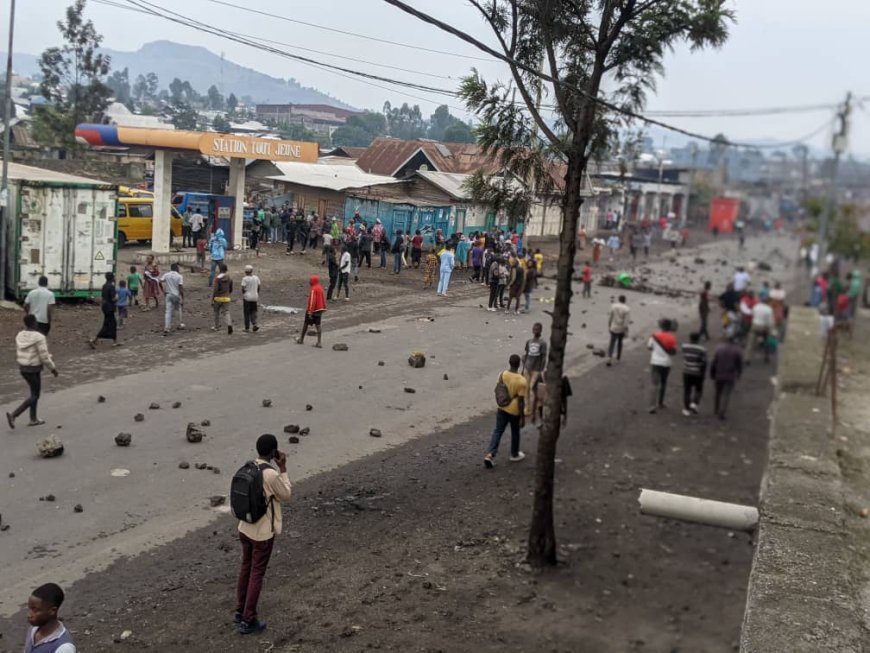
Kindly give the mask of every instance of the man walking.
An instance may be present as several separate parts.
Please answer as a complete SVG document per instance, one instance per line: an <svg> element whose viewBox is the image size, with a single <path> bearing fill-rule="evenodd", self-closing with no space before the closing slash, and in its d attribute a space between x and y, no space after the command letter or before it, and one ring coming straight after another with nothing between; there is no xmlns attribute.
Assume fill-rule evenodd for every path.
<svg viewBox="0 0 870 653"><path fill-rule="evenodd" d="M520 430L525 424L525 398L528 393L528 385L525 379L519 372L521 360L519 355L514 354L509 357L509 369L499 375L496 387L496 401L497 405L496 420L496 425L491 437L491 441L484 458L484 465L491 470L495 465L494 459L497 454L500 441L507 427L511 428L511 445L510 462L519 462L525 458L525 454L519 449L520 443Z"/></svg>
<svg viewBox="0 0 870 653"><path fill-rule="evenodd" d="M620 295L617 302L611 306L608 321L608 327L610 334L610 341L608 349L608 356L607 367L612 365L614 353L616 353L616 357L617 361L621 360L624 338L628 331L630 320L630 309L627 305L625 295Z"/></svg>
<svg viewBox="0 0 870 653"><path fill-rule="evenodd" d="M682 414L687 417L698 413L698 405L702 397L703 387L707 364L707 351L700 343L700 333L690 333L690 342L682 345L682 351L684 363L683 374L684 397Z"/></svg>
<svg viewBox="0 0 870 653"><path fill-rule="evenodd" d="M192 239L191 225L193 213L189 205L182 217L182 247L193 246Z"/></svg>
<svg viewBox="0 0 870 653"><path fill-rule="evenodd" d="M191 242L194 247L200 238L200 234L204 224L204 220L199 208L191 215L190 224Z"/></svg>
<svg viewBox="0 0 870 653"><path fill-rule="evenodd" d="M441 254L440 263L440 275L437 290L438 295L446 297L449 284L452 273L455 266L455 256L451 245L448 249Z"/></svg>
<svg viewBox="0 0 870 653"><path fill-rule="evenodd" d="M711 340L708 331L708 319L710 312L710 303L709 305L711 286L711 282L707 281L704 285L704 287L700 294L698 307L700 322L700 328L698 332L699 338L703 336L707 341Z"/></svg>
<svg viewBox="0 0 870 653"><path fill-rule="evenodd" d="M672 364L672 358L677 352L677 342L673 333L675 329L671 320L664 319L659 322L660 329L651 336L648 342L648 347L651 351L651 390L650 413L655 414L658 409L663 409L669 375Z"/></svg>
<svg viewBox="0 0 870 653"><path fill-rule="evenodd" d="M591 291L593 276L593 271L591 263L588 260L582 270L583 289L582 294L582 298L591 298Z"/></svg>
<svg viewBox="0 0 870 653"><path fill-rule="evenodd" d="M753 352L760 341L764 354L764 363L769 362L771 348L768 341L775 327L775 316L768 297L755 304L751 310L751 323L748 330L745 346L745 362L747 366L751 364Z"/></svg>
<svg viewBox="0 0 870 653"><path fill-rule="evenodd" d="M252 326L254 333L260 329L257 323L259 292L261 285L259 277L253 274L253 265L245 265L245 276L242 278L241 285L243 296L243 307L244 329L247 333Z"/></svg>
<svg viewBox="0 0 870 653"><path fill-rule="evenodd" d="M725 420L731 394L737 380L742 376L742 366L743 352L737 344L737 337L730 337L717 347L710 369L710 375L715 385L715 400L714 409L715 413L720 420Z"/></svg>
<svg viewBox="0 0 870 653"><path fill-rule="evenodd" d="M219 273L215 278L213 286L213 298L214 324L211 330L216 332L220 327L221 318L225 322L227 329L227 334L231 336L233 332L232 321L230 310L231 294L233 290L233 282L228 273L228 268L226 264L222 262L219 268Z"/></svg>
<svg viewBox="0 0 870 653"><path fill-rule="evenodd" d="M223 264L225 256L225 252L227 245L227 241L223 230L219 227L211 237L209 241L209 249L211 261L209 280L209 285L213 284L215 276L215 271Z"/></svg>
<svg viewBox="0 0 870 653"><path fill-rule="evenodd" d="M40 276L38 280L38 287L30 291L25 298L24 306L26 314L33 315L36 319L37 323L36 330L48 337L51 326L52 308L56 303L54 293L47 288L48 280L46 276Z"/></svg>
<svg viewBox="0 0 870 653"><path fill-rule="evenodd" d="M277 438L271 434L263 434L257 439L256 448L258 456L254 462L262 476L262 490L265 496L266 512L253 524L240 518L238 526L242 552L237 588L235 619L240 634L245 635L262 633L267 625L257 618L257 607L266 571L272 553L275 536L282 532L282 505L290 500L292 492L286 468L286 455L278 449Z"/></svg>
<svg viewBox="0 0 870 653"><path fill-rule="evenodd" d="M161 286L165 295L165 303L164 336L168 336L171 329L173 315L177 312L178 315L179 329L184 329L183 317L182 312L184 294L183 281L183 277L179 272L179 267L178 263L172 263L170 267L170 271L164 274L160 280Z"/></svg>
<svg viewBox="0 0 870 653"><path fill-rule="evenodd" d="M542 323L535 323L532 328L532 338L526 342L524 351L523 364L523 375L527 384L527 393L524 412L525 416L530 416L532 404L531 397L537 381L541 377L547 361L547 343L542 337Z"/></svg>
<svg viewBox="0 0 870 653"><path fill-rule="evenodd" d="M297 344L302 344L310 326L315 327L317 338L315 348L322 348L321 340L322 336L322 315L327 309L327 298L317 275L310 276L310 290L306 309L306 313L302 331L300 336L297 341Z"/></svg>

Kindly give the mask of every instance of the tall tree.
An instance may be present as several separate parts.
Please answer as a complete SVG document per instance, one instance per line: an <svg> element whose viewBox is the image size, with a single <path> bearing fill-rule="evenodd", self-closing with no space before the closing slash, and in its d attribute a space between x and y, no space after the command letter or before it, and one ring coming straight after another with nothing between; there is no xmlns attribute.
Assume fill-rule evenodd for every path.
<svg viewBox="0 0 870 653"><path fill-rule="evenodd" d="M511 84L488 84L477 72L465 79L460 90L468 108L479 116L478 141L485 152L497 153L508 168L517 168L519 178L545 182L556 164L563 165L562 226L546 381L549 389L538 447L533 508L526 559L535 566L552 565L558 562L553 514L555 457L560 428L561 385L568 328L578 220L583 198L581 191L589 160L607 144L610 132L620 123L622 116L634 114L643 108L646 92L654 88L656 76L662 72L664 55L678 42L688 42L692 48L721 45L727 37L727 26L733 16L721 0L469 0L490 28L499 47L493 48L400 0L384 1L472 44L509 65ZM538 88L556 107L560 125L556 128L542 115L537 98Z"/></svg>
<svg viewBox="0 0 870 653"><path fill-rule="evenodd" d="M225 101L222 95L215 85L213 85L208 88L207 95L209 108L218 111L223 110L225 106Z"/></svg>
<svg viewBox="0 0 870 653"><path fill-rule="evenodd" d="M95 120L106 107L111 93L105 82L110 66L110 58L98 51L102 38L97 32L92 22L84 19L85 0L75 0L74 4L67 8L64 20L56 22L64 41L63 46L46 49L39 60L42 78L39 92L51 102L50 106L38 112L36 119L41 122L46 134L51 134L54 141L71 148L75 146L74 133L75 125L84 120Z"/></svg>
<svg viewBox="0 0 870 653"><path fill-rule="evenodd" d="M234 93L230 93L227 99L227 108L230 113L235 112L237 108L239 103L237 98Z"/></svg>
<svg viewBox="0 0 870 653"><path fill-rule="evenodd" d="M469 125L458 120L445 129L441 140L450 143L474 143L476 139L473 131Z"/></svg>
<svg viewBox="0 0 870 653"><path fill-rule="evenodd" d="M130 104L132 97L131 88L129 80L129 71L127 67L120 71L116 70L108 77L106 84L111 91L115 101L126 105Z"/></svg>
<svg viewBox="0 0 870 653"><path fill-rule="evenodd" d="M344 125L335 130L332 135L332 143L337 146L343 145L357 147L367 147L377 137L386 134L386 120L383 114L367 111L360 114L356 114L349 117Z"/></svg>

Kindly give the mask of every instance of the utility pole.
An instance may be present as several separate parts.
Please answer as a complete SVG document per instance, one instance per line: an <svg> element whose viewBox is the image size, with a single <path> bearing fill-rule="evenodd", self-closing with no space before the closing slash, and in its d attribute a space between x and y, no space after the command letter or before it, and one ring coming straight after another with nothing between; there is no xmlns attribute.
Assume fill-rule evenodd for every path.
<svg viewBox="0 0 870 653"><path fill-rule="evenodd" d="M689 221L691 216L690 211L691 194L693 189L696 164L698 153L698 147L696 143L693 142L689 145L691 153L691 165L689 173L689 180L682 213L681 227L685 227Z"/></svg>
<svg viewBox="0 0 870 653"><path fill-rule="evenodd" d="M832 148L834 153L828 197L820 221L818 239L819 244L818 257L818 265L822 270L826 256L828 224L832 221L837 198L837 182L841 155L845 152L848 146L849 124L849 119L851 112L852 95L850 91L846 97L845 103L839 111L837 115L840 125L832 140Z"/></svg>
<svg viewBox="0 0 870 653"><path fill-rule="evenodd" d="M8 256L7 237L7 223L9 218L8 203L8 167L10 155L12 109L13 105L11 93L12 89L13 47L15 8L16 0L11 0L5 88L4 127L3 158L2 165L2 181L0 181L0 301L6 298L6 273Z"/></svg>

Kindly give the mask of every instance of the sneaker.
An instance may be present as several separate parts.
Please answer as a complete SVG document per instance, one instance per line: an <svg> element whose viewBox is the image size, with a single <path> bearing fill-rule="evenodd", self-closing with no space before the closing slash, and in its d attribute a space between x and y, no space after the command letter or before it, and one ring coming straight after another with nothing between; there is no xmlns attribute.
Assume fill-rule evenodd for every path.
<svg viewBox="0 0 870 653"><path fill-rule="evenodd" d="M254 331L252 332L256 332L259 331L259 327L258 325L254 325L252 329Z"/></svg>
<svg viewBox="0 0 870 653"><path fill-rule="evenodd" d="M695 403L691 403L689 409L692 413L697 415L698 413L698 405Z"/></svg>
<svg viewBox="0 0 870 653"><path fill-rule="evenodd" d="M692 416L693 412L688 409L683 409L682 412L683 416L688 417Z"/></svg>
<svg viewBox="0 0 870 653"><path fill-rule="evenodd" d="M210 330L213 332L217 331L217 327L212 326L211 328L210 326Z"/></svg>
<svg viewBox="0 0 870 653"><path fill-rule="evenodd" d="M243 616L241 611L237 610L236 610L233 617L233 621L236 625L240 625L243 621Z"/></svg>
<svg viewBox="0 0 870 653"><path fill-rule="evenodd" d="M608 367L612 366L613 362L612 359L608 359L606 363L606 364Z"/></svg>
<svg viewBox="0 0 870 653"><path fill-rule="evenodd" d="M266 623L255 619L248 622L242 621L239 625L238 631L240 635L259 634L266 630Z"/></svg>
<svg viewBox="0 0 870 653"><path fill-rule="evenodd" d="M15 427L15 419L11 413L7 412L6 414L6 418L10 429L14 429Z"/></svg>
<svg viewBox="0 0 870 653"><path fill-rule="evenodd" d="M181 323L180 323L177 328L179 330L184 330L185 328L185 324Z"/></svg>
<svg viewBox="0 0 870 653"><path fill-rule="evenodd" d="M656 407L652 407L649 409L649 413L651 414L655 414L657 413L657 409Z"/></svg>
<svg viewBox="0 0 870 653"><path fill-rule="evenodd" d="M518 452L516 456L510 456L509 460L512 462L518 462L524 460L526 456L525 455L522 451Z"/></svg>
<svg viewBox="0 0 870 653"><path fill-rule="evenodd" d="M484 462L485 466L489 469L493 469L495 465L494 460L494 455L487 453L484 458Z"/></svg>

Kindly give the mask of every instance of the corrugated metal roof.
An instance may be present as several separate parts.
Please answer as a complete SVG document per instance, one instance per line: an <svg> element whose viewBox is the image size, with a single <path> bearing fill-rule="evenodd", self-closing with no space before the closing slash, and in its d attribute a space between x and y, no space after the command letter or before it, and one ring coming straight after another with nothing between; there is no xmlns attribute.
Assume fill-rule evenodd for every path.
<svg viewBox="0 0 870 653"><path fill-rule="evenodd" d="M437 149L435 141L409 141L383 137L379 137L373 141L366 151L357 161L357 165L363 170L372 174L388 175L393 176L415 153L422 150L436 171L451 171L450 161Z"/></svg>
<svg viewBox="0 0 870 653"><path fill-rule="evenodd" d="M64 183L115 186L109 182L71 175L65 173L9 162L9 178L16 180L57 183Z"/></svg>
<svg viewBox="0 0 870 653"><path fill-rule="evenodd" d="M420 170L415 173L455 199L462 200L469 198L467 193L462 187L465 182L472 175L464 174L427 171Z"/></svg>
<svg viewBox="0 0 870 653"><path fill-rule="evenodd" d="M358 188L371 185L398 182L393 177L369 174L354 165L331 165L315 163L275 162L282 174L268 178L275 180L318 188L324 188L336 191L340 191L352 188Z"/></svg>

